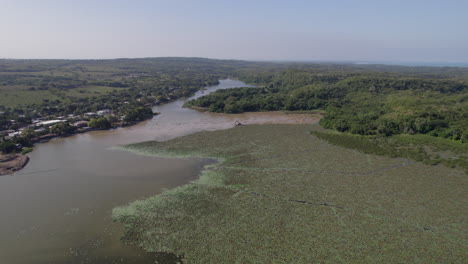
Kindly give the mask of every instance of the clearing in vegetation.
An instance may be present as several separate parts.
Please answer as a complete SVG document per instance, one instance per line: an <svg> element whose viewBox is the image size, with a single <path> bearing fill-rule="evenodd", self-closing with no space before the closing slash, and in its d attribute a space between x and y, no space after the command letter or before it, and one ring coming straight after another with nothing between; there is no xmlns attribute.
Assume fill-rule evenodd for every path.
<svg viewBox="0 0 468 264"><path fill-rule="evenodd" d="M311 134L310 130L320 130L319 125L250 125L221 131L203 132L163 142L145 142L123 147L140 154L173 157L209 157L218 159L219 163L207 166L197 181L168 191L148 199L135 202L113 210L114 220L125 224L127 232L125 238L152 252L170 252L182 257L185 263L464 263L466 259L467 226L465 214L467 208L466 175L462 171L438 165L433 166L405 159L366 154L330 144Z"/></svg>

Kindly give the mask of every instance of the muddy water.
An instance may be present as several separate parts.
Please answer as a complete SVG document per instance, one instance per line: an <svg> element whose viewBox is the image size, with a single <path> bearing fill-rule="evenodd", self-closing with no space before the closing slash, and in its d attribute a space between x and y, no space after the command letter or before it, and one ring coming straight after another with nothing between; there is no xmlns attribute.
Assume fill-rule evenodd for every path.
<svg viewBox="0 0 468 264"><path fill-rule="evenodd" d="M309 122L307 115L292 117L288 115L273 113L229 115L203 113L181 107L185 101L181 100L155 107L154 111L162 113L152 119L131 127L107 131L97 131L54 140L36 146L34 151L29 154L31 160L27 167L15 175L0 177L0 263L10 264L45 263L154 263L155 258L163 262L171 263L171 256L149 255L136 248L123 244L119 239L122 234L121 226L111 223L110 213L113 207L160 193L164 189L184 184L196 178L202 166L210 161L197 159L183 160L138 156L124 151L112 150L112 146L151 140L166 140L198 131L224 129L234 126L236 119L242 123L269 123L275 120L283 120L287 122ZM228 79L197 93L194 97L202 96L218 89L248 86L242 82Z"/></svg>

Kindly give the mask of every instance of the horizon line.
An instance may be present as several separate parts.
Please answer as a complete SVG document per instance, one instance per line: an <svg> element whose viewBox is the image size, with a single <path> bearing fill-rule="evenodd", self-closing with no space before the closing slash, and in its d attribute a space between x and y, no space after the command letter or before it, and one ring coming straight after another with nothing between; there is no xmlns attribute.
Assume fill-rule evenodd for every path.
<svg viewBox="0 0 468 264"><path fill-rule="evenodd" d="M468 67L468 62L440 61L391 61L381 60L383 61L375 60L320 60L308 59L300 60L278 59L252 59L216 58L193 56L158 56L154 57L150 56L148 57L125 57L103 58L0 58L0 60L53 60L60 61L58 60L71 61L94 61L117 60L130 60L147 59L170 58L204 59L213 60L238 61L255 62L287 63L311 63L324 64L328 63L333 64L344 64L367 65L380 65L403 66L414 66L437 67Z"/></svg>

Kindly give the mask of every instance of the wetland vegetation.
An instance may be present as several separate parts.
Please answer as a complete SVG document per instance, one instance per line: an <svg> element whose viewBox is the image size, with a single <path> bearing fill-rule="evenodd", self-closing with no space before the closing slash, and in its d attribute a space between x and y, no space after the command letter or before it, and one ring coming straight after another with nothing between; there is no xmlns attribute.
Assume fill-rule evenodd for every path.
<svg viewBox="0 0 468 264"><path fill-rule="evenodd" d="M73 122L80 121L92 128L109 128L120 122L138 122L152 117L152 107L164 109L164 103L175 101L168 109L177 110L166 114L154 128L172 140L161 142L153 141L129 145L121 148L145 155L188 158L197 157L216 159L218 163L206 166L198 180L113 210L113 218L126 226L125 239L149 251L169 255L176 260L191 263L363 263L463 263L466 247L466 223L462 213L466 203L467 143L468 115L468 68L412 67L375 65L252 62L195 58L150 58L144 59L92 60L0 60L0 151L28 153L33 141L40 136L72 134L80 128ZM185 106L218 113L237 114L248 112L282 111L287 114L320 114L319 124L247 125L220 131L202 132L174 139L173 132L185 124L183 135L203 130L204 125L219 129L231 127L234 122L217 126L209 122L223 117L208 113L196 113L200 124L193 123L193 115L176 115L190 109L180 109L183 102L174 100L187 97L227 76L256 86L222 89L186 102ZM55 123L46 128L37 129L34 121ZM301 123L305 120L318 120L316 115L302 118L290 123Z"/></svg>
<svg viewBox="0 0 468 264"><path fill-rule="evenodd" d="M466 205L466 175L461 171L441 166L433 166L403 158L393 158L363 153L330 144L309 132L324 132L318 125L251 125L213 132L201 132L164 142L153 141L129 145L124 148L137 153L165 157L202 157L218 159L219 163L205 167L199 179L190 184L169 190L157 196L114 209L113 219L124 224L127 230L125 238L151 252L173 252L187 263L418 263L463 263L466 251L465 238L466 223L462 208Z"/></svg>

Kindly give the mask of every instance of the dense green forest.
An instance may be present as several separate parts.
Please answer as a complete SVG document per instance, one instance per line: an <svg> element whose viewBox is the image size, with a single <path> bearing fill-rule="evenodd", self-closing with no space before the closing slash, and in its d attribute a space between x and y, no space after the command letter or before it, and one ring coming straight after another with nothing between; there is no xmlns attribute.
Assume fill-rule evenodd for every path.
<svg viewBox="0 0 468 264"><path fill-rule="evenodd" d="M432 67L411 67L376 65L296 64L288 68L271 67L243 69L236 72L236 77L257 86L215 91L211 94L186 103L188 107L192 106L203 107L212 112L237 113L248 111L310 111L324 114L319 124L326 130L313 134L333 144L354 149L365 153L407 158L433 165L439 164L462 169L468 173L467 153L468 131L468 68Z"/></svg>
<svg viewBox="0 0 468 264"><path fill-rule="evenodd" d="M222 90L189 102L185 105L190 106L206 107L213 112L236 113L248 111L260 111L283 110L293 111L304 110L322 110L326 113L319 123L325 128L362 135L381 135L388 136L400 134L426 134L467 143L468 125L468 102L467 83L468 69L459 68L403 67L387 66L378 71L379 67L366 69L361 66L353 66L325 65L312 67L270 71L239 71L238 77L251 83L259 84L257 88L242 88Z"/></svg>

